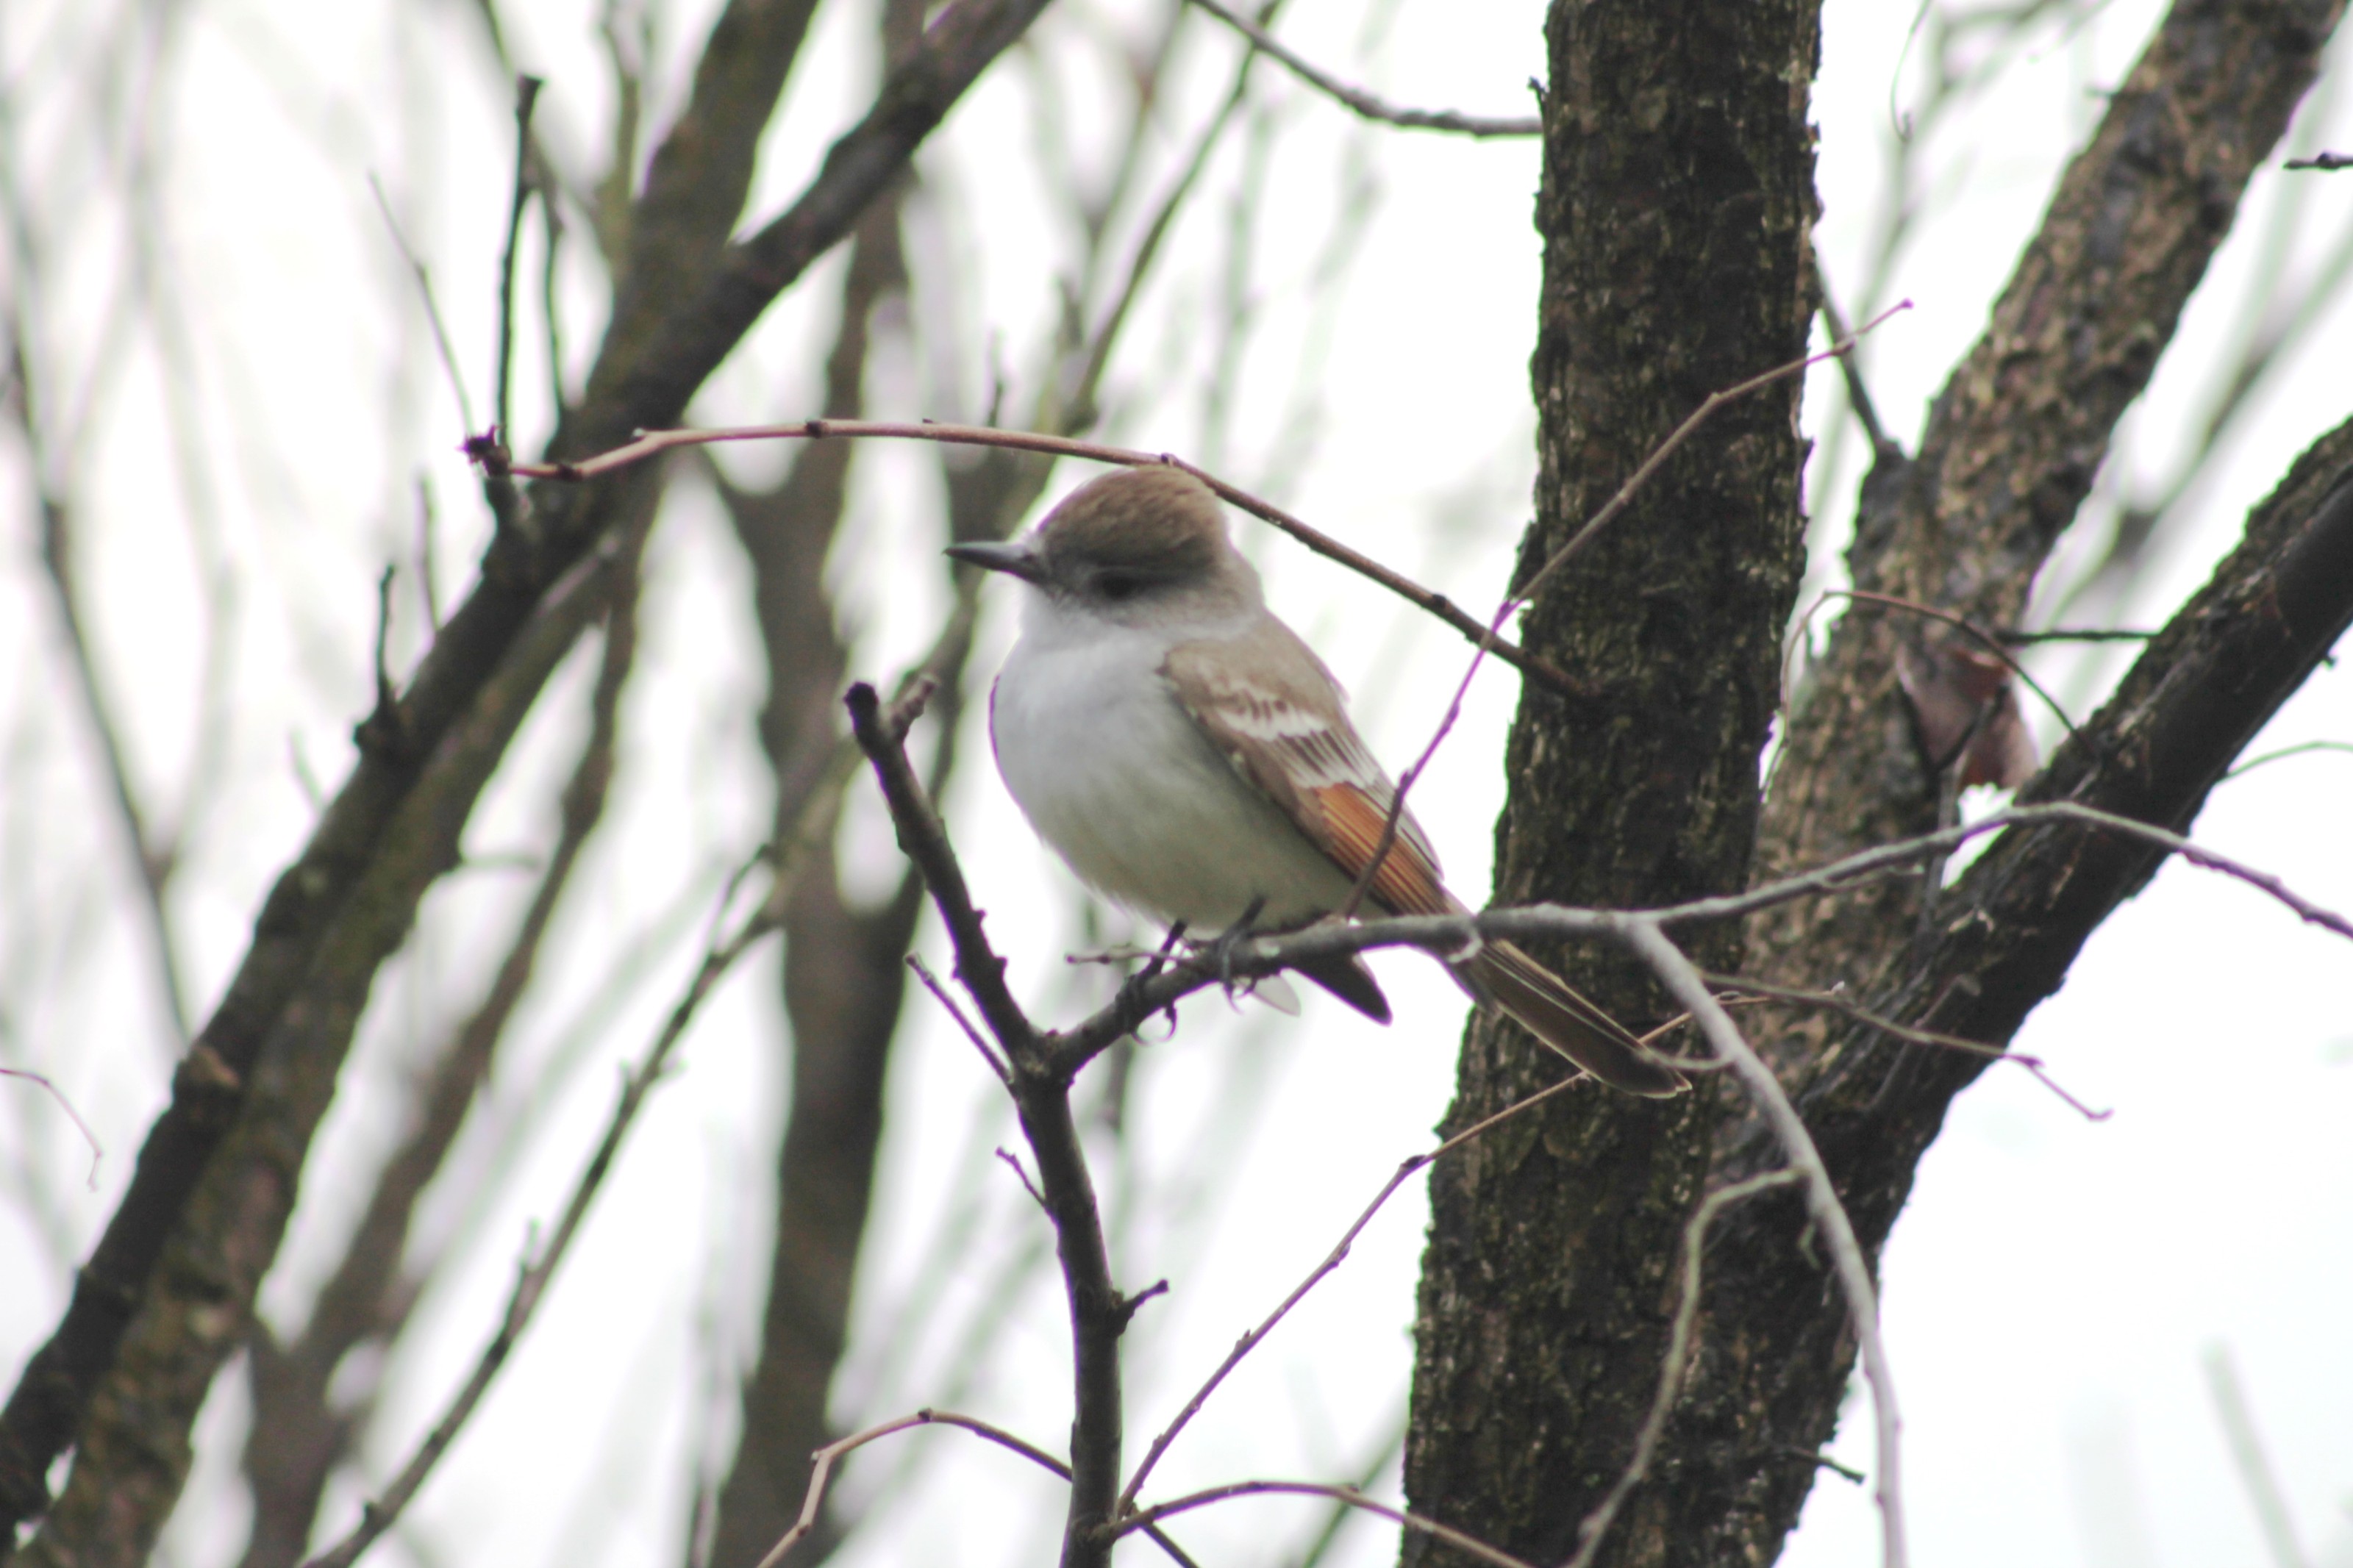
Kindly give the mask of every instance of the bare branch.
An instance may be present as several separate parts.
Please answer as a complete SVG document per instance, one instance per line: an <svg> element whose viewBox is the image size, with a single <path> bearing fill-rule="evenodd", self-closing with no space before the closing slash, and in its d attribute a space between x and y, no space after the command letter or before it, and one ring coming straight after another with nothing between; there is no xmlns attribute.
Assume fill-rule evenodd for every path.
<svg viewBox="0 0 2353 1568"><path fill-rule="evenodd" d="M560 798L560 827L543 872L489 988L428 1068L415 1097L413 1123L383 1167L361 1216L298 1337L280 1347L259 1325L248 1361L254 1411L242 1463L254 1497L253 1521L240 1568L283 1568L302 1559L327 1482L364 1420L370 1400L343 1410L330 1407L329 1391L338 1369L355 1347L396 1339L417 1294L416 1284L400 1279L417 1207L443 1165L492 1068L510 1021L531 986L549 926L587 843L602 819L614 768L621 702L637 655L637 570L632 562L617 582L606 617L597 680L589 702L589 733Z"/></svg>
<svg viewBox="0 0 2353 1568"><path fill-rule="evenodd" d="M1883 1517L1883 1561L1886 1568L1903 1568L1907 1560L1900 1479L1900 1419L1892 1373L1880 1332L1872 1269L1818 1149L1779 1081L1750 1047L1694 966L1653 921L1631 921L1622 929L1623 939L1691 1013L1717 1053L1732 1064L1734 1074L1783 1145L1791 1167L1804 1182L1809 1211L1832 1258L1873 1392L1877 1455L1875 1494Z"/></svg>
<svg viewBox="0 0 2353 1568"><path fill-rule="evenodd" d="M2209 1349L2203 1359L2211 1393L2233 1459L2277 1568L2310 1568L2310 1560L2300 1542L2276 1477L2263 1448L2228 1346L2219 1342Z"/></svg>
<svg viewBox="0 0 2353 1568"><path fill-rule="evenodd" d="M621 1144L702 1004L744 954L781 924L781 906L775 889L726 936L709 948L697 972L638 1065L625 1075L622 1092L600 1143L585 1168L549 1240L536 1260L522 1267L501 1324L443 1415L388 1486L363 1510L362 1522L335 1545L309 1560L304 1568L347 1568L396 1521L471 1415L524 1331L614 1163Z"/></svg>
<svg viewBox="0 0 2353 1568"><path fill-rule="evenodd" d="M417 782L420 763L466 715L543 597L646 494L642 485L608 486L569 500L549 494L522 527L511 479L492 471L487 491L501 523L484 559L480 584L440 630L402 701L406 754L364 753L300 857L280 877L256 923L255 940L176 1079L174 1099L149 1133L129 1188L86 1268L57 1331L28 1364L0 1415L0 1538L45 1506L48 1468L79 1433L91 1394L114 1362L132 1315L210 1156L232 1125L254 1062L353 894L384 852L385 829ZM596 449L637 428L676 421L692 394L775 297L841 237L985 68L1024 31L1045 0L954 0L907 58L890 71L867 118L842 137L792 208L747 243L727 248L709 268L649 290L656 306L625 321L620 304L580 407L566 411L551 449ZM735 209L718 218L723 241Z"/></svg>
<svg viewBox="0 0 2353 1568"><path fill-rule="evenodd" d="M1113 1280L1102 1221L1070 1103L1070 1074L1014 1000L1004 980L1005 961L992 950L941 821L907 761L902 739L919 704L902 700L886 715L872 687L860 681L846 695L853 732L877 773L903 850L921 871L956 951L955 973L976 1000L1013 1070L1010 1089L1020 1123L1037 1161L1039 1183L1054 1231L1072 1327L1074 1396L1071 1494L1063 1545L1063 1568L1098 1568L1108 1561L1113 1533L1108 1531L1117 1488L1123 1427L1118 1343L1135 1302L1123 1296Z"/></svg>
<svg viewBox="0 0 2353 1568"><path fill-rule="evenodd" d="M1488 643L1490 629L1440 595L1383 566L1279 508L1173 455L1109 446L1053 435L948 424L812 419L797 422L710 430L681 429L641 432L626 446L575 461L512 464L512 471L522 477L562 481L584 480L616 472L677 447L743 441L842 437L902 438L977 446L1075 458L1126 467L1166 465L1194 475L1227 502L1279 528L1309 549L1350 568L1441 619L1473 642ZM1495 656L1572 697L1583 689L1577 681L1505 639L1490 644Z"/></svg>
<svg viewBox="0 0 2353 1568"><path fill-rule="evenodd" d="M1017 1454L1061 1479L1070 1479L1070 1467L997 1426L955 1412L928 1408L863 1429L820 1448L812 1456L813 1470L798 1520L759 1563L755 1568L776 1568L787 1552L813 1530L819 1515L834 1464L850 1452L880 1439L923 1426L938 1425L961 1428ZM1182 1568L1192 1568L1191 1559L1155 1527L1146 1533Z"/></svg>
<svg viewBox="0 0 2353 1568"><path fill-rule="evenodd" d="M1405 1529L1431 1537L1496 1568L1535 1568L1531 1564L1475 1539L1462 1531L1374 1500L1350 1486L1314 1482L1257 1479L1235 1482L1179 1497L1129 1516L1116 1526L1117 1533L1147 1529L1165 1518L1233 1498L1261 1495L1293 1495L1329 1498L1389 1521Z"/></svg>
<svg viewBox="0 0 2353 1568"><path fill-rule="evenodd" d="M392 239L416 280L420 300L465 430L471 434L475 427L470 398L438 306L427 264L414 251L392 210L380 181L372 171L368 176L368 184Z"/></svg>
<svg viewBox="0 0 2353 1568"><path fill-rule="evenodd" d="M904 961L924 987L944 1008L1000 1081L1010 1083L1011 1070L965 1015L920 955L910 952Z"/></svg>
<svg viewBox="0 0 2353 1568"><path fill-rule="evenodd" d="M1115 1512L1124 1517L1131 1513L1144 1482L1179 1434L1234 1368L1242 1361L1318 1283L1345 1261L1354 1243L1393 1194L1409 1178L1448 1152L1584 1080L1577 1072L1451 1137L1433 1149L1404 1160L1326 1256L1258 1326L1243 1334L1223 1361L1153 1442L1120 1497Z"/></svg>
<svg viewBox="0 0 2353 1568"><path fill-rule="evenodd" d="M514 331L514 274L523 217L531 193L531 121L543 79L522 73L515 78L515 105L516 149L509 217L500 265L498 353L493 412L495 432L501 439L510 440L510 387Z"/></svg>
<svg viewBox="0 0 2353 1568"><path fill-rule="evenodd" d="M1410 129L1424 129L1459 133L1477 138L1526 138L1541 134L1542 123L1538 117L1481 117L1448 110L1422 110L1395 107L1323 71L1286 47L1260 26L1213 0L1189 0L1192 4L1214 16L1249 41L1253 49L1271 57L1303 80L1365 119Z"/></svg>
<svg viewBox="0 0 2353 1568"><path fill-rule="evenodd" d="M1324 922L1294 933L1237 943L1227 958L1233 978L1252 977L1303 963L1392 946L1409 946L1443 954L1482 940L1558 939L1620 935L1629 921L1673 926L1738 919L1803 899L1842 892L1911 865L1947 855L1976 837L2010 828L2030 829L2071 826L2118 837L2232 877L2263 891L2309 922L2353 941L2353 921L2299 895L2277 877L2212 851L2167 829L2071 802L2049 802L2004 808L1976 821L1867 850L1826 866L1745 891L1630 912L1544 903L1496 908L1465 915L1392 917L1348 923ZM1060 1071L1070 1073L1134 1028L1135 1022L1219 981L1200 966L1178 965L1067 1030L1046 1037ZM1873 1014L1873 1028L1887 1021Z"/></svg>
<svg viewBox="0 0 2353 1568"><path fill-rule="evenodd" d="M1722 989L1753 994L1747 998L1723 997L1728 1006L1737 1000L1788 1002L1831 1010L1907 1042L2013 1063L2025 1069L2072 1109L2091 1122L2105 1121L2114 1114L2112 1110L2094 1110L2055 1081L2042 1058L1937 1031L1915 1027L1878 1014L1837 993L1771 984L1736 975L1708 973L1704 976L1709 984Z"/></svg>
<svg viewBox="0 0 2353 1568"><path fill-rule="evenodd" d="M96 1192L98 1171L104 1152L100 1141L68 1097L45 1075L30 1069L0 1067L0 1077L15 1078L36 1084L54 1100L79 1131L90 1150L91 1163L87 1180L90 1190Z"/></svg>
<svg viewBox="0 0 2353 1568"><path fill-rule="evenodd" d="M1683 1384L1702 1294L1704 1241L1715 1218L1725 1208L1760 1192L1803 1182L1804 1174L1794 1168L1767 1173L1707 1194L1687 1223L1684 1233L1683 1286L1662 1366L1658 1392L1636 1437L1632 1458L1602 1501L1579 1523L1577 1551L1566 1568L1590 1568L1611 1523L1628 1498L1648 1471Z"/></svg>

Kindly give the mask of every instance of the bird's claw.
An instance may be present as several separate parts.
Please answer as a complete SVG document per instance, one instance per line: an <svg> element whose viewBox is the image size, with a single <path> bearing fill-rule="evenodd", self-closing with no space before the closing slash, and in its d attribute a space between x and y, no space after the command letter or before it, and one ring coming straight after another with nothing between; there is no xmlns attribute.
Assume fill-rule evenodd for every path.
<svg viewBox="0 0 2353 1568"><path fill-rule="evenodd" d="M1261 895L1251 900L1240 917L1206 947L1205 955L1221 987L1230 1000L1236 989L1232 970L1234 957L1240 944L1251 939L1253 924L1264 909L1266 899Z"/></svg>
<svg viewBox="0 0 2353 1568"><path fill-rule="evenodd" d="M1171 926L1162 945L1141 967L1124 980L1115 994L1114 1002L1123 1019L1133 1019L1133 1025L1140 1025L1151 1013L1145 997L1146 987L1165 968L1187 928L1186 922L1179 921Z"/></svg>

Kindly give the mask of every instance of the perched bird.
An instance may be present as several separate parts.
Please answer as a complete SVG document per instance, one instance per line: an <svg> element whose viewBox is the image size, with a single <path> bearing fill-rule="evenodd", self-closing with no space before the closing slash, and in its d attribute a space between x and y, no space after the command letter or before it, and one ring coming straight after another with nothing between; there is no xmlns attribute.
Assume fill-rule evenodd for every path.
<svg viewBox="0 0 2353 1568"><path fill-rule="evenodd" d="M989 729L1004 782L1036 830L1085 882L1118 902L1199 933L1221 931L1250 917L1263 929L1293 929L1340 910L1377 847L1398 793L1348 720L1340 686L1304 642L1266 607L1257 571L1231 547L1217 497L1195 477L1169 467L1113 471L1073 492L1029 535L1009 542L955 544L947 554L1023 583L1020 637L993 687ZM1639 1096L1665 1097L1684 1089L1686 1080L1619 1025L1514 944L1493 941L1449 970L1472 994L1495 1004L1601 1082ZM1409 811L1369 885L1364 905L1380 914L1461 914L1467 908L1444 888L1431 843ZM1378 1022L1389 1020L1388 1000L1358 957L1345 955L1299 967L1311 979Z"/></svg>

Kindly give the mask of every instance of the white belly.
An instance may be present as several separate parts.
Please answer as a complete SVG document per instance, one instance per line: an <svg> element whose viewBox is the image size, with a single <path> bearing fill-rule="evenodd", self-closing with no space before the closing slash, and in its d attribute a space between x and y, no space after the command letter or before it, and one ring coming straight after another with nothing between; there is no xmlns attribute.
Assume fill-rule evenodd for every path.
<svg viewBox="0 0 2353 1568"><path fill-rule="evenodd" d="M1216 932L1235 922L1255 899L1266 900L1258 924L1295 924L1340 906L1350 884L1293 823L1227 763L1177 702L1158 672L1165 639L1131 633L1080 650L1025 638L1008 658L991 696L991 735L1001 774L1032 826L1085 882L1122 904L1166 921L1182 920L1197 932Z"/></svg>

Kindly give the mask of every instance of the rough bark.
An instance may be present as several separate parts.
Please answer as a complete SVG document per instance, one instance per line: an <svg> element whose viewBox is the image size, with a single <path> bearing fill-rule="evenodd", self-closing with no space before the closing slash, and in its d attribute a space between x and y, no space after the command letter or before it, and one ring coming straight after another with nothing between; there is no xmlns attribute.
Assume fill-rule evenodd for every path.
<svg viewBox="0 0 2353 1568"><path fill-rule="evenodd" d="M2139 658L2108 702L2021 793L2021 801L2068 800L2184 832L2231 762L2353 624L2353 425L2319 441L2250 519L2242 542ZM1795 1520L1811 1479L1810 1464L1775 1464L1774 1457L1812 1454L1832 1433L1855 1352L1833 1282L1808 1258L1796 1204L1767 1197L1731 1212L1711 1247L1699 1339L1703 1350L1668 1441L1676 1461L1658 1489L1660 1506L1683 1522L1678 1562L1768 1563ZM1901 951L1858 993L1871 1010L1918 1026L1993 1045L2006 1044L2034 1005L2057 989L2089 933L2154 871L2160 856L2142 841L2063 826L2005 834L1944 897L1921 952ZM1851 1026L1832 1032L1799 1103L1863 1243L1875 1256L1909 1193L1916 1163L1938 1131L1950 1100L1991 1064L1984 1057L1906 1046ZM1728 1182L1780 1163L1780 1153L1753 1133L1726 1150L1715 1179Z"/></svg>
<svg viewBox="0 0 2353 1568"><path fill-rule="evenodd" d="M1563 4L1548 14L1544 180L1536 215L1546 258L1532 375L1539 418L1536 514L1520 574L1527 577L1707 395L1802 353L1810 311L1807 237L1815 214L1808 97L1818 55L1818 14L1807 0ZM1796 384L1785 382L1723 411L1530 610L1525 639L1599 693L1572 707L1528 685L1507 752L1513 793L1499 830L1498 900L1643 905L1738 888L1747 879L1757 811L1757 760L1778 701L1778 648L1803 561ZM1718 1109L1708 1086L1664 1104L1578 1089L1435 1167L1405 1475L1409 1507L1533 1561L1567 1557L1579 1520L1620 1469L1657 1381L1677 1238L1701 1189ZM1561 1067L1509 1022L1481 1018L1469 1032L1448 1128L1461 1128L1558 1077ZM1578 986L1637 1028L1668 1011L1650 981L1619 954L1587 950L1565 955ZM1641 1513L1620 1527L1628 1562L1653 1557L1662 1521ZM1456 1560L1449 1550L1416 1534L1404 1550L1409 1564ZM1719 931L1701 950L1711 965L1737 961L1738 933Z"/></svg>
<svg viewBox="0 0 2353 1568"><path fill-rule="evenodd" d="M2281 135L2344 8L2342 0L2186 0L2175 5L2116 94L2089 145L2072 162L1979 339L1934 405L1915 459L1882 468L1871 479L1848 563L1856 587L1929 604L1989 627L2015 625L2044 559L2088 492L2119 417L2147 384L2190 295L2230 227L2249 179ZM1895 682L1901 649L1923 647L1941 628L1896 611L1845 616L1800 696L1767 811L1760 872L1775 874L1933 827L1940 792L1915 741ZM1894 882L1836 902L1793 907L1758 928L1768 978L1820 985L1867 979L1917 919L1916 882ZM1820 1029L1799 1026L1782 1038L1777 1054L1784 1069L1818 1048Z"/></svg>
<svg viewBox="0 0 2353 1568"><path fill-rule="evenodd" d="M1916 461L1889 456L1868 482L1852 563L1857 586L1915 599L1994 626L2014 624L2042 561L2086 493L2119 416L2144 386L2257 166L2283 129L2342 9L2331 0L2241 6L2184 1L2168 16L2060 186L1984 337L1936 405ZM1702 1108L1659 1132L1639 1126L1640 1108L1577 1109L1438 1178L1409 1479L1416 1506L1535 1558L1566 1556L1578 1514L1622 1467L1657 1372L1661 1268L1692 1193L1778 1165L1784 1157L1741 1108L1727 1106L1711 1158ZM1602 1556L1608 1563L1765 1563L1774 1559L1815 1477L1811 1457L1831 1434L1854 1357L1845 1302L1804 1247L1799 1205L1770 1195L1735 1209L1709 1250L1698 1356L1651 1480L1634 1493ZM2344 626L2342 446L2331 437L2251 527L2249 545L2148 653L2103 715L2027 790L2177 824ZM1817 987L1843 980L1877 1010L1923 1026L2000 1044L2060 978L2091 928L2149 871L2145 847L2047 831L1994 847L1923 925L1915 877L1788 909L1750 933L1766 978ZM1647 762L1657 732L1692 731L1726 691L1619 675L1607 636L1689 595L1674 573L1700 557L1681 545L1724 514L1686 505L1662 517L1654 563L1621 535L1620 559L1591 561L1571 651L1538 640L1549 606L1539 606L1530 640L1582 674L1652 686L1609 728L1571 711L1542 729L1523 710L1500 892L1639 904L1697 888L1642 876L1693 865L1695 837L1735 810L1704 791L1647 793L1667 768L1602 773L1603 759ZM1933 826L1942 795L1896 691L1897 653L1931 635L1901 613L1849 615L1798 709L1764 818L1757 875L1773 874ZM1801 1014L1763 1040L1791 1085L1874 1257L1949 1100L1982 1063L1895 1045ZM1648 135L1646 107L1707 100L1702 72L1612 100L1567 160L1548 132L1546 180L1593 179L1598 212L1564 230L1579 247L1644 204L1647 192L1608 186L1609 145ZM1465 1106L1485 1110L1528 1080L1492 1088L1492 1037L1480 1031L1464 1057ZM1581 354L1639 318L1651 273L1609 281L1607 330L1577 340ZM1545 770L1557 754L1599 775L1581 796ZM1719 276L1725 294L1779 297L1772 279ZM1737 933L1702 935L1695 956L1715 966ZM1593 64L1589 79L1621 82L1637 68L1623 59ZM1596 985L1629 1016L1643 1014L1638 992ZM1566 1317L1585 1303L1587 1318L1545 1337L1525 1325ZM1556 47L1556 96L1579 90ZM1517 1480L1517 1491L1482 1498L1489 1476ZM1724 304L1694 288L1687 318ZM1742 658L1772 659L1770 641L1749 639ZM1737 663L1709 679L1762 681ZM1539 349L1539 407L1553 430Z"/></svg>
<svg viewBox="0 0 2353 1568"><path fill-rule="evenodd" d="M2042 565L2086 493L2119 417L2144 387L2255 171L2283 132L2344 8L2337 0L2247 6L2186 0L2168 12L2084 150L2072 162L1979 340L1933 406L1916 459L1886 458L1867 482L1850 566L1857 586L1917 600L1992 627L2016 623ZM1689 1562L1767 1563L1775 1557L1815 1478L1808 1459L1833 1432L1854 1349L1831 1281L1799 1260L1795 1205L1769 1197L1734 1215L1711 1254L1698 1367L1686 1389L1652 1498L1678 1521ZM2055 985L2093 923L2126 891L2114 887L2086 906L2064 861L2043 861L2051 886L2018 885L2003 918L2021 920L2036 898L2058 899L2075 910L2066 935L2047 921L2021 925L2007 963L2041 964L2033 986L1997 981L1990 951L1958 961L1950 925L1974 906L1950 893L1924 927L1918 878L1896 879L1778 911L1752 926L1753 972L1784 985L1850 987L1884 1015L1991 1044L2005 1043L2029 1006ZM1920 751L1894 676L1902 649L1926 647L1942 629L1897 610L1847 615L1797 704L1765 814L1758 875L1771 876L1933 826L1945 792ZM1875 1257L1952 1094L1975 1074L1943 1058L1892 1057L1820 1011L1778 1016L1758 1041L1792 1088ZM1772 1159L1755 1118L1741 1114L1721 1129L1712 1185L1736 1179ZM2113 808L2156 821L2185 821L2195 805L2175 784L2161 806L2126 792ZM2168 632L2139 664L2135 679L2166 679L2150 658L2180 647ZM2065 752L2023 797L2051 792ZM2285 691L2243 710L2258 724Z"/></svg>

